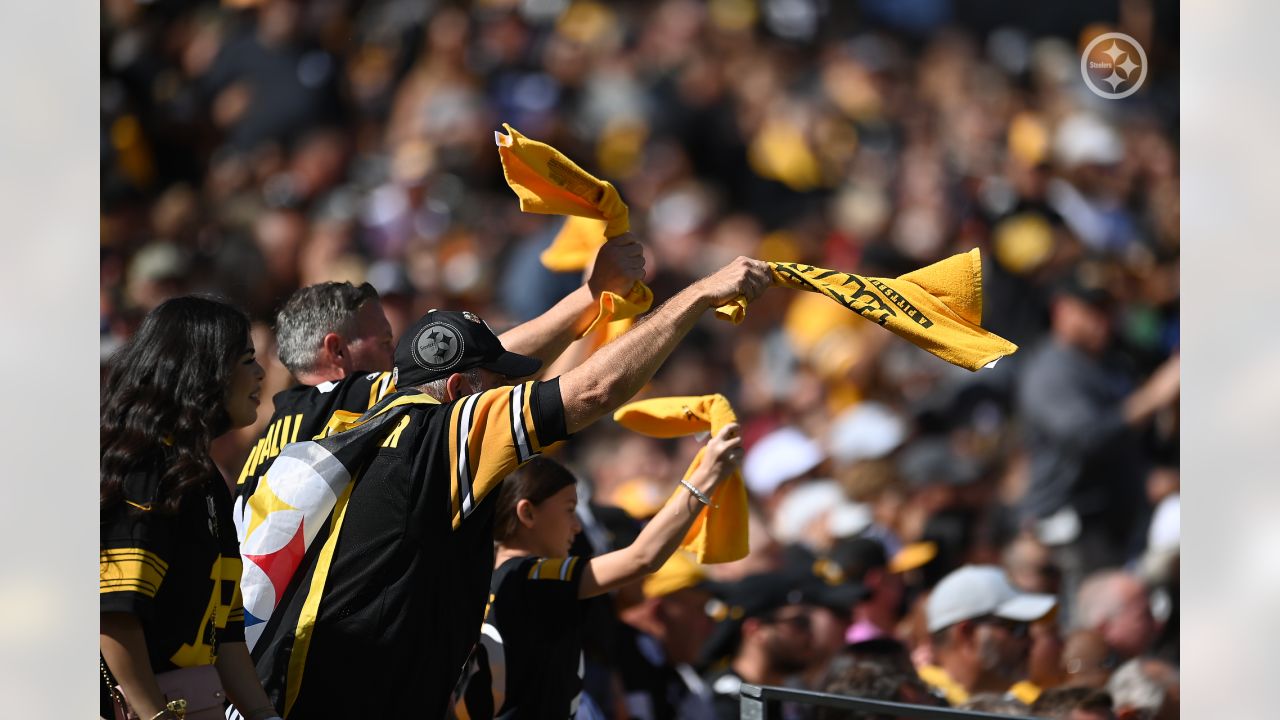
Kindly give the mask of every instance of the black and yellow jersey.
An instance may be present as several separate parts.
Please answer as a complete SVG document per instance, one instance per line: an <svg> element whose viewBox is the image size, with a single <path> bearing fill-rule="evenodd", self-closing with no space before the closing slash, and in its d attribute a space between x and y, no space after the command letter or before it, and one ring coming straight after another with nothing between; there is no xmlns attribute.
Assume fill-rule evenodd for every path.
<svg viewBox="0 0 1280 720"><path fill-rule="evenodd" d="M480 640L468 664L466 677L460 687L453 715L460 720L574 718L577 712L582 688L583 659L582 638L585 605L577 596L586 559L578 556L562 558L519 557L508 560L495 571Z"/></svg>
<svg viewBox="0 0 1280 720"><path fill-rule="evenodd" d="M251 624L252 654L269 697L286 718L339 717L442 717L447 710L449 695L480 632L493 566L493 492L512 470L567 436L558 380L494 389L441 405L412 389L388 396L351 428L316 441L295 443L281 454L248 503L250 525L244 542L246 623Z"/></svg>
<svg viewBox="0 0 1280 720"><path fill-rule="evenodd" d="M164 514L157 510L158 465L126 475L123 487L124 502L100 514L100 613L121 612L137 615L143 629L153 671L160 672L212 663L215 659L214 643L243 641L243 611L239 587L241 561L231 522L231 499L221 476L210 476L203 491L190 493L176 514ZM100 683L102 701L109 703L105 684Z"/></svg>
<svg viewBox="0 0 1280 720"><path fill-rule="evenodd" d="M395 390L390 371L356 374L335 382L331 381L312 386L299 384L278 393L273 397L274 410L264 432L252 447L236 481L234 514L237 537L244 540L245 520L245 504L282 449L292 442L311 440L325 435L337 411L362 414Z"/></svg>

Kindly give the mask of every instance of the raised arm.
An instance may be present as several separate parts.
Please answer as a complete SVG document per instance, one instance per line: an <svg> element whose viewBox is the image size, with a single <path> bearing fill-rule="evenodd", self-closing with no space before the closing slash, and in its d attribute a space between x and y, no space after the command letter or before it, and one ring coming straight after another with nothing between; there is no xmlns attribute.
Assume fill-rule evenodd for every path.
<svg viewBox="0 0 1280 720"><path fill-rule="evenodd" d="M740 257L714 274L695 282L638 322L632 329L599 350L583 363L560 377L560 389L565 411L566 428L569 433L577 432L628 400L644 386L705 311L743 295L751 302L772 285L772 275L766 262Z"/></svg>
<svg viewBox="0 0 1280 720"><path fill-rule="evenodd" d="M665 504L628 547L590 559L583 572L578 594L580 599L599 595L658 570L677 548L703 507L691 491L681 488ZM711 496L718 484L737 468L741 457L741 439L737 424L729 424L708 442L702 462L687 481L707 497Z"/></svg>
<svg viewBox="0 0 1280 720"><path fill-rule="evenodd" d="M599 297L606 290L625 296L636 281L644 278L644 261L642 246L628 233L611 239L602 246L596 257L587 282L543 314L504 333L500 337L503 347L509 351L540 359L545 369L577 338L582 335L596 315Z"/></svg>

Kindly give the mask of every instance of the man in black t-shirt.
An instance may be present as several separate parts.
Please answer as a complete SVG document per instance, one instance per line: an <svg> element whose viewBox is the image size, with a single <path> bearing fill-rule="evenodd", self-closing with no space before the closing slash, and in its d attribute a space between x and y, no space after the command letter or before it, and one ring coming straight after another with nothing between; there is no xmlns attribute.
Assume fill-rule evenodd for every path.
<svg viewBox="0 0 1280 720"><path fill-rule="evenodd" d="M646 382L703 313L741 295L753 300L772 283L767 264L741 257L717 273L687 288L576 368L548 382L513 382L536 372L540 360L513 353L475 314L437 311L426 314L401 339L395 352L397 393L383 400L348 430L317 441L292 445L282 453L250 502L250 528L244 548L246 625L261 599L269 616L255 652L265 688L285 717L442 716L466 657L478 638L493 567L493 502L486 502L505 476L549 445L579 431L627 401ZM317 517L297 504L306 493L320 501ZM609 241L639 255L639 245L626 237ZM250 597L251 585L274 592Z"/></svg>
<svg viewBox="0 0 1280 720"><path fill-rule="evenodd" d="M283 448L291 442L310 440L322 435L337 410L361 414L395 389L391 381L392 333L375 289L368 282L358 287L346 282L328 282L302 288L292 295L276 316L276 339L280 360L299 383L273 396L274 411L261 437L252 447L237 480L234 516L237 537L244 542L247 517L246 502ZM254 638L250 630L250 647Z"/></svg>

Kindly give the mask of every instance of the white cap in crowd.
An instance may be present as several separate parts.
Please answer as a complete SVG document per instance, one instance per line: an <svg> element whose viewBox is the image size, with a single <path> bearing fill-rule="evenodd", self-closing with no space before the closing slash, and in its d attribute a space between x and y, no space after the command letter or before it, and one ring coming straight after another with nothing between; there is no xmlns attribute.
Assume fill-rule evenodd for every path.
<svg viewBox="0 0 1280 720"><path fill-rule="evenodd" d="M795 427L782 427L761 438L746 454L743 465L743 476L748 490L760 497L767 497L785 482L800 477L817 467L826 457L821 446Z"/></svg>
<svg viewBox="0 0 1280 720"><path fill-rule="evenodd" d="M1042 618L1054 608L1056 600L1052 595L1023 593L1012 586L1001 568L990 565L968 565L955 570L940 581L928 598L926 605L928 632L933 633L960 622L989 615L1014 621L1031 622Z"/></svg>

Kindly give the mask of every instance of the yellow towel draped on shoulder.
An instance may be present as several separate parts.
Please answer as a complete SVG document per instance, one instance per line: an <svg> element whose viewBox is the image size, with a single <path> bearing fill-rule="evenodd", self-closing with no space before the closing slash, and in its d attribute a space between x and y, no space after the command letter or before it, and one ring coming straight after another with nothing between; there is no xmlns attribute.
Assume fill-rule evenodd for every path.
<svg viewBox="0 0 1280 720"><path fill-rule="evenodd" d="M560 272L584 270L608 238L619 236L629 231L629 210L612 183L597 179L556 149L546 144L526 138L508 124L503 123L508 135L496 131L495 136L506 181L519 198L521 210L525 212L570 216L551 245L540 257L545 267ZM583 336L596 334L595 344L598 348L630 329L634 317L648 310L653 302L652 291L642 282L637 282L625 296L607 291L600 296L597 316Z"/></svg>
<svg viewBox="0 0 1280 720"><path fill-rule="evenodd" d="M990 365L1000 358L1016 352L1016 345L982 327L982 274L979 250L975 248L896 278L876 278L789 262L770 262L776 285L822 294L946 361L973 371ZM747 302L740 297L715 311L718 317L736 324L744 318Z"/></svg>
<svg viewBox="0 0 1280 720"><path fill-rule="evenodd" d="M738 420L726 397L718 394L704 396L670 397L643 400L624 405L615 412L614 419L625 428L653 437L672 438L706 432L715 435L725 426ZM704 507L683 540L681 547L694 553L698 562L707 564L731 562L746 557L748 550L748 511L746 490L739 472L735 472L718 486L712 497L713 507ZM683 477L689 478L701 464L705 451L701 448ZM688 492L681 487L677 492Z"/></svg>

